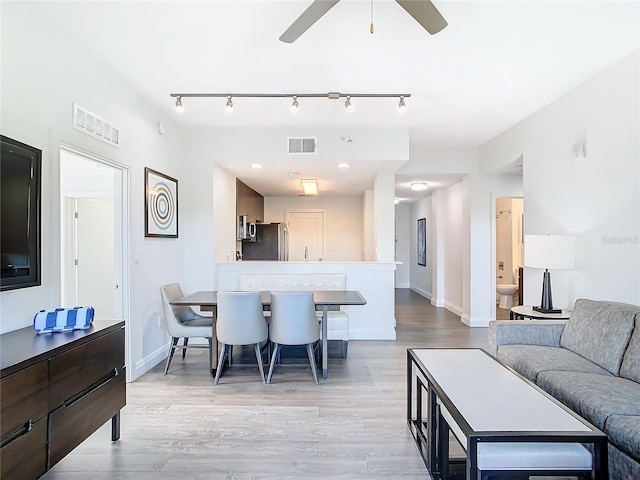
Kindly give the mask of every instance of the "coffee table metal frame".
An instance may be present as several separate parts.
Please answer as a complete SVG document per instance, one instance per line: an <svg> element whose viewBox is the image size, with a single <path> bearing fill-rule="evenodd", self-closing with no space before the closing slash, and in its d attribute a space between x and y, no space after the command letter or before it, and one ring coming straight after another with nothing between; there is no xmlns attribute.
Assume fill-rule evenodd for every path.
<svg viewBox="0 0 640 480"><path fill-rule="evenodd" d="M590 430L585 432L571 431L474 431L433 376L416 355L415 351L431 349L407 349L407 423L418 449L429 472L434 479L447 479L454 475L461 475L468 480L478 480L478 442L507 442L576 443L591 444L593 448L593 472L586 477L596 480L608 480L608 440L606 434L591 424L514 370L480 349L464 349L468 350L480 350L579 421ZM449 459L449 428L440 411L438 401L443 404L467 439L467 444L462 446L466 452L466 459ZM537 469L529 471L518 470L517 474L525 478L529 475L560 475L584 477L585 471L553 470L546 471ZM512 477L515 471L484 471L482 477L486 475Z"/></svg>

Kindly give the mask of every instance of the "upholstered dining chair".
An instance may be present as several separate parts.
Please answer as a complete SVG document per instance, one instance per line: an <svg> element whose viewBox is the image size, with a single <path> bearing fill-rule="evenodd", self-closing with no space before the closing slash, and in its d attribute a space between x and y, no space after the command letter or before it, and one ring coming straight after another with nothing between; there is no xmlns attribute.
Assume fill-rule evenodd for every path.
<svg viewBox="0 0 640 480"><path fill-rule="evenodd" d="M313 348L314 344L320 339L320 330L316 314L314 301L312 292L271 292L271 318L269 324L269 338L274 345L267 382L271 383L274 368L282 345L306 345L307 352L314 380L318 384Z"/></svg>
<svg viewBox="0 0 640 480"><path fill-rule="evenodd" d="M165 327L168 333L171 337L171 346L164 372L167 375L176 348L183 348L183 359L188 348L208 348L209 352L209 362L210 372L212 369L212 340L213 336L212 317L201 316L188 307L172 306L170 302L176 299L184 296L178 282L161 286L161 296L164 315L163 316ZM188 345L188 338L201 337L208 340L208 346L199 344L193 345ZM181 337L183 340L183 344L178 346L178 342Z"/></svg>
<svg viewBox="0 0 640 480"><path fill-rule="evenodd" d="M262 344L268 340L268 326L263 311L261 297L259 292L228 292L220 291L217 295L217 310L216 333L218 342L223 346L219 359L214 384L218 384L223 369L225 357L229 356L230 363L231 349L232 345L254 345L256 357L262 381L266 384L261 350Z"/></svg>

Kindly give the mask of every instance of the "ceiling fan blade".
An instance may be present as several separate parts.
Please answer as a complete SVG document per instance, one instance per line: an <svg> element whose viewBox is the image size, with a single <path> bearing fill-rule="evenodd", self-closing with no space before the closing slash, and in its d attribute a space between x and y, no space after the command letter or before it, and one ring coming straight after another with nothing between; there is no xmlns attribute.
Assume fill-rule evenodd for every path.
<svg viewBox="0 0 640 480"><path fill-rule="evenodd" d="M403 8L421 25L432 35L444 29L448 24L447 22L430 0L395 0Z"/></svg>
<svg viewBox="0 0 640 480"><path fill-rule="evenodd" d="M315 23L319 19L329 11L340 0L315 0L290 26L279 38L280 41L287 43L292 43Z"/></svg>

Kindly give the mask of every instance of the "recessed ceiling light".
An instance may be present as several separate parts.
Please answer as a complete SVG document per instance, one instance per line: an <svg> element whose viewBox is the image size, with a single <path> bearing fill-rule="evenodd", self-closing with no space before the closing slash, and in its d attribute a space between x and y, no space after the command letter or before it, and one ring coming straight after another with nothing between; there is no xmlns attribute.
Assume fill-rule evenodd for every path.
<svg viewBox="0 0 640 480"><path fill-rule="evenodd" d="M412 191L424 191L428 189L428 184L424 182L419 182L415 183L412 183L410 187Z"/></svg>
<svg viewBox="0 0 640 480"><path fill-rule="evenodd" d="M254 169L262 169L263 167L263 165L261 164L253 163L255 164L251 164L250 167Z"/></svg>
<svg viewBox="0 0 640 480"><path fill-rule="evenodd" d="M347 163L340 163L339 165L338 163L338 168L341 169L346 169L350 168L350 165Z"/></svg>

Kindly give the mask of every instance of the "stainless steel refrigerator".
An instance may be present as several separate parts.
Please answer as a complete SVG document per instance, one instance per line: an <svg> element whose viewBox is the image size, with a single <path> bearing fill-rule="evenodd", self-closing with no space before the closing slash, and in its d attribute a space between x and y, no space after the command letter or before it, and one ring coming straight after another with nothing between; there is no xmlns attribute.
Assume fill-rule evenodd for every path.
<svg viewBox="0 0 640 480"><path fill-rule="evenodd" d="M286 224L282 223L270 223L268 224L256 224L256 230L255 241L251 242L247 241L242 242L242 255L243 260L261 260L284 261L288 261L288 230Z"/></svg>

